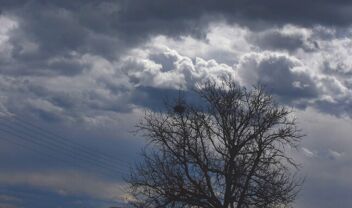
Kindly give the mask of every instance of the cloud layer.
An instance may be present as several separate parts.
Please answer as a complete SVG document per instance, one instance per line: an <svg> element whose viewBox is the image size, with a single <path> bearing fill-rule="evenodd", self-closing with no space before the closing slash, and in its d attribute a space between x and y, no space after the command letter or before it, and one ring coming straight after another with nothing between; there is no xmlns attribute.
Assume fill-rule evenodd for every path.
<svg viewBox="0 0 352 208"><path fill-rule="evenodd" d="M350 58L352 51L352 5L350 1L289 1L269 0L264 4L256 0L222 1L195 0L187 1L142 1L138 0L100 1L64 1L10 1L0 0L1 7L0 20L0 116L2 122L14 115L44 128L61 134L80 144L103 150L128 163L139 157L135 154L145 141L131 134L134 125L141 117L145 108L159 111L166 97L177 96L179 88L188 91L198 84L208 80L218 81L225 76L231 78L241 85L248 87L258 83L265 85L280 103L294 108L308 135L296 157L308 166L303 169L309 176L309 186L297 204L301 207L332 207L339 203L344 207L350 206L351 202L346 195L350 190L349 186L352 182L347 175L352 156L348 148L351 144L348 139L352 113L352 62ZM84 194L90 197L114 199L115 194L111 187L117 182L106 178L93 179L76 166L78 175L99 184L88 184L84 187L76 183L67 184L64 178L71 178L72 164L57 165L53 159L46 163L28 149L22 150L1 140L0 155L12 155L12 160L2 162L4 173L0 177L0 184L21 184L53 190L64 189L71 194ZM9 123L13 129L21 130L15 123ZM14 170L17 174L4 174ZM5 205L11 207L7 199ZM8 135L1 132L2 137Z"/></svg>

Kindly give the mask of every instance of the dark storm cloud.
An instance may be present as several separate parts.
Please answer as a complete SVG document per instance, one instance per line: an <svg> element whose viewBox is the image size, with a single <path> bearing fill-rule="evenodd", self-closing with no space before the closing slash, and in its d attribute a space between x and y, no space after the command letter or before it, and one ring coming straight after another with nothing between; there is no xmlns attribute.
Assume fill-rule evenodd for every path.
<svg viewBox="0 0 352 208"><path fill-rule="evenodd" d="M294 52L298 49L302 49L306 51L312 51L317 50L319 46L318 47L317 43L311 40L306 40L306 37L304 37L304 34L295 33L291 34L285 34L280 31L276 30L271 30L267 31L266 31L259 33L252 34L248 39L256 45L263 49L270 50L286 50L290 52Z"/></svg>
<svg viewBox="0 0 352 208"><path fill-rule="evenodd" d="M126 52L125 50L146 40L153 34L166 34L175 37L184 34L193 34L200 33L200 28L204 25L198 23L199 19L194 17L186 16L187 17L172 16L168 17L170 13L159 14L154 18L150 11L142 6L136 9L135 4L143 4L143 2L115 1L22 1L20 4L12 3L4 6L3 13L7 15L14 16L19 23L19 28L12 33L10 42L14 45L12 57L21 63L26 64L30 64L32 68L44 68L46 65L45 60L55 57L65 56L73 51L81 53L87 53L98 54L107 58L114 58L119 56ZM29 54L23 53L25 45L29 42L37 45L37 50ZM161 7L156 9L158 12L164 9Z"/></svg>
<svg viewBox="0 0 352 208"><path fill-rule="evenodd" d="M125 1L19 1L11 3L3 1L3 13L13 14L19 18L21 23L21 30L16 32L38 43L43 56L64 53L68 50L76 50L103 54L107 56L114 56L125 48L139 43L156 34L163 34L175 37L186 34L190 34L196 37L204 37L204 30L209 22L217 18L221 18L247 26L259 27L266 27L272 25L293 24L313 26L319 24L323 25L338 26L348 25L352 23L352 14L349 9L352 4L350 1L289 1L269 0L264 3L256 0L247 1L243 0L231 1L202 1L198 0L186 1L160 1L156 0L150 1L133 0ZM288 44L300 44L296 37L296 41ZM119 48L117 52L115 45Z"/></svg>
<svg viewBox="0 0 352 208"><path fill-rule="evenodd" d="M130 131L143 113L141 108L161 110L165 99L176 99L179 94L178 88L193 88L194 83L209 79L217 81L220 76L232 75L236 81L249 85L259 83L263 84L283 103L303 109L313 108L327 114L352 116L350 92L352 85L349 79L352 67L348 60L351 48L349 27L352 22L352 1L320 1L244 0L224 1L202 0L175 1L163 0L105 0L0 0L1 13L0 24L0 115L7 110L31 122L93 148L100 149L116 158L132 163L143 141L132 138ZM8 161L5 168L10 172L3 180L13 175L10 171L14 168L20 171L17 179L22 183L29 173L21 170L24 162L33 169L59 169L74 168L75 164L56 165L55 160L43 163L40 155L35 158L31 152L21 152L13 146L6 151L13 152L21 161L17 167ZM47 180L38 180L31 185L56 190L60 185L52 184L48 187L40 183ZM189 102L199 102L189 90L183 93ZM88 189L105 195L111 191L103 192L93 183ZM70 174L54 175L52 179L61 178L64 183ZM50 179L38 171L33 177ZM82 183L71 186L86 186ZM333 123L324 128L329 130ZM322 183L318 180L311 185ZM32 162L28 162L28 158L34 158ZM307 195L316 198L321 196ZM331 183L326 187L334 187ZM1 161L8 159L4 156Z"/></svg>
<svg viewBox="0 0 352 208"><path fill-rule="evenodd" d="M244 58L239 66L239 74L245 84L248 86L258 83L266 87L269 92L277 96L280 101L284 103L293 103L300 104L299 100L317 98L319 94L316 84L309 74L302 71L298 71L297 68L301 67L301 63L287 56L267 53L257 54L254 53Z"/></svg>
<svg viewBox="0 0 352 208"><path fill-rule="evenodd" d="M75 62L74 53L83 54L87 53L99 55L109 59L113 59L125 54L128 49L144 42L154 35L163 34L175 38L185 35L190 35L197 38L205 38L206 30L209 23L218 19L224 19L229 22L245 25L246 27L263 29L276 25L293 24L309 26L319 25L342 26L352 24L352 13L349 9L352 5L351 1L288 1L270 0L263 3L255 0L247 1L242 0L232 1L202 1L198 0L186 1L160 1L156 0L150 1L133 0L125 1L65 1L6 1L1 1L3 15L13 16L19 25L11 34L10 42L13 47L11 54L13 64L1 64L2 73L23 74L38 74L43 75L60 74L69 76L79 74L86 66ZM270 49L274 48L292 50L306 46L300 35L286 36L275 32L266 34L260 37L254 38L254 42L264 48ZM58 63L54 61L64 59Z"/></svg>
<svg viewBox="0 0 352 208"><path fill-rule="evenodd" d="M259 72L258 76L260 77L258 81L269 88L272 93L278 95L280 98L289 102L295 100L302 98L313 98L318 96L318 92L314 82L307 74L303 73L296 73L291 69L295 66L291 61L282 57L270 58L261 62L258 67Z"/></svg>
<svg viewBox="0 0 352 208"><path fill-rule="evenodd" d="M347 0L343 0L331 1L327 0L313 1L305 1L301 0L295 1L291 1L269 0L264 3L257 0L215 1L207 0L175 1L152 0L152 1L133 0L119 1L103 1L120 5L123 12L122 19L131 22L145 21L150 19L159 20L164 20L169 22L177 19L184 20L198 18L205 14L225 14L230 20L239 17L256 20L258 19L266 21L304 24L322 24L345 25L351 23L351 15L348 7L352 3ZM102 1L93 0L85 1L50 0L38 1L24 1L16 0L10 1L2 0L1 2L3 9L11 9L20 7L26 4L36 2L48 6L52 5L72 10L88 7L101 5ZM93 13L90 17L96 17ZM106 9L109 10L108 6Z"/></svg>
<svg viewBox="0 0 352 208"><path fill-rule="evenodd" d="M124 2L126 6L124 13L124 17L128 20L135 22L143 20L143 21L152 19L161 21L159 23L170 22L174 22L178 19L180 21L196 19L206 15L219 15L231 21L241 22L242 21L247 23L252 22L253 25L258 25L255 21L278 24L285 24L289 23L303 25L313 25L317 24L328 25L350 25L352 16L348 7L352 3L349 1L331 1L327 0L319 1L305 1L301 0L295 1L289 1L271 0L263 2L256 0L216 1L206 0L178 1L162 1L164 0L148 1L133 0ZM161 24L161 28L165 25Z"/></svg>

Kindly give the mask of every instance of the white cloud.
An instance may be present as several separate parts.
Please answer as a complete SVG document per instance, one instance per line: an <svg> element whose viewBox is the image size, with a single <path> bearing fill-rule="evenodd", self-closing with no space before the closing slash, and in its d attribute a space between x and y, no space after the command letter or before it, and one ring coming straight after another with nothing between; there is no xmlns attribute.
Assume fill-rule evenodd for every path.
<svg viewBox="0 0 352 208"><path fill-rule="evenodd" d="M205 40L196 39L190 36L182 36L178 39L173 39L166 36L160 35L152 39L149 44L150 45L158 47L167 47L193 59L199 57L207 60L214 59L218 62L223 63L230 65L234 64L237 60L237 57L243 54L251 51L255 49L254 45L248 43L247 37L251 32L246 28L235 25L230 26L224 23L220 22L215 23L211 24L206 34Z"/></svg>
<svg viewBox="0 0 352 208"><path fill-rule="evenodd" d="M314 157L315 155L312 151L307 148L303 147L302 148L303 154L307 156L308 157Z"/></svg>
<svg viewBox="0 0 352 208"><path fill-rule="evenodd" d="M159 35L143 46L137 48L128 57L133 57L137 63L136 71L129 71L135 79L141 81L144 85L170 88L177 86L191 86L194 82L214 77L216 73L229 73L246 86L261 82L267 84L269 88L275 88L279 96L284 100L291 99L294 105L303 107L312 106L322 111L338 115L352 113L348 112L343 112L345 108L341 107L345 103L352 103L352 83L351 72L352 65L349 57L351 53L351 39L352 33L346 32L342 35L338 33L336 29L320 26L309 28L290 25L271 28L257 32L238 25L230 25L218 22L210 25L205 40L197 39L187 36L183 36L178 39L174 39ZM157 63L149 58L149 54L163 54L172 60L172 71L163 71L166 65L170 67L170 63ZM217 64L214 71L210 66L200 67L196 64L196 59L208 62L214 59ZM261 45L261 40L266 46ZM266 37L270 39L259 39ZM265 68L264 72L260 73Z"/></svg>
<svg viewBox="0 0 352 208"><path fill-rule="evenodd" d="M57 106L56 106L49 102L45 100L41 100L37 99L36 100L30 99L28 101L29 105L35 109L41 110L52 113L57 114L58 114L62 113L63 109Z"/></svg>
<svg viewBox="0 0 352 208"><path fill-rule="evenodd" d="M2 62L6 63L6 62L10 61L11 57L11 53L13 49L13 46L10 42L9 44L10 36L10 32L14 30L14 29L18 27L18 23L14 20L8 17L0 15L0 26L1 24L0 31L0 63Z"/></svg>
<svg viewBox="0 0 352 208"><path fill-rule="evenodd" d="M139 86L150 86L160 88L170 88L175 89L186 88L190 89L197 83L209 80L217 81L220 77L227 76L234 76L235 70L230 66L223 63L219 63L213 59L208 60L198 57L193 58L182 55L176 51L167 47L162 47L149 45L144 48L140 48L133 51L127 56L125 58L123 68L129 69L127 72L128 76ZM172 62L172 68L169 67L165 72L162 63L159 63L150 57L162 56Z"/></svg>
<svg viewBox="0 0 352 208"><path fill-rule="evenodd" d="M329 156L333 159L337 159L339 158L344 154L330 149L328 150Z"/></svg>
<svg viewBox="0 0 352 208"><path fill-rule="evenodd" d="M0 114L11 112L32 114L39 117L43 113L59 117L65 125L60 125L66 132L85 131L96 133L96 137L100 138L102 132L110 137L130 138L128 132L143 113L139 106L148 102L148 96L140 98L142 104L136 104L132 99L139 86L166 89L192 88L195 83L210 80L216 81L223 76L230 76L246 87L261 81L265 85L286 104L296 106L297 116L304 133L308 135L302 142L301 152L295 155L303 163L303 170L315 185L332 182L336 184L352 184L349 165L352 160L352 144L350 139L352 106L352 29L340 32L335 29L322 26L308 28L299 26L287 25L254 31L242 26L221 22L211 23L203 39L198 39L188 35L173 38L163 35L157 35L145 43L128 50L122 45L123 52L115 57L115 53L120 53L120 45L112 46L111 43L120 43L117 37L94 34L95 45L87 45L88 50L65 48L62 53L59 46L64 43L59 41L52 45L44 41L51 40L52 34L41 33L43 40L36 43L24 34L18 35L12 32L21 26L16 20L0 15L0 57L1 67L0 86L2 90L0 98ZM95 197L114 199L120 197L119 183L101 179L85 173L69 171L50 172L0 172L0 184L24 184L41 187L63 193L84 194ZM63 13L54 14L65 20L60 24L70 25L70 29L74 29L78 22L72 21L74 13ZM45 49L57 50L54 55L47 55ZM73 42L82 38L78 36L71 37ZM13 62L14 54L22 58ZM114 52L100 52L112 48ZM99 48L100 43L110 44Z"/></svg>
<svg viewBox="0 0 352 208"><path fill-rule="evenodd" d="M161 35L154 37L148 42L124 53L118 58L107 58L102 55L91 53L82 53L78 51L72 51L64 56L52 56L46 60L48 69L42 74L32 74L22 77L8 75L0 80L0 84L8 101L3 103L4 109L20 96L30 96L32 100L41 100L41 108L31 102L27 103L39 109L44 107L42 103L46 103L46 112L50 104L52 112L56 106L55 112L67 115L66 119L73 120L69 117L86 117L93 118L92 112L115 111L128 111L136 106L130 100L132 92L139 86L144 86L168 89L191 88L197 82L202 82L209 79L217 80L222 76L229 76L247 86L260 82L266 84L284 101L300 107L312 106L323 111L339 115L345 109L340 106L346 103L352 103L352 79L347 76L352 65L349 59L351 41L348 33L343 37L337 36L335 31L322 27L308 28L291 25L271 28L259 32L237 25L231 25L221 22L211 23L204 39L197 39L190 36L182 36L178 39L174 39ZM289 40L294 39L300 41L291 43L295 50L287 50L272 48L262 48L255 38L270 36L270 34L279 34ZM8 40L8 32L18 26L15 21L2 17L5 26L0 33ZM51 72L50 66L65 73L60 75ZM322 33L331 35L330 39L323 38ZM58 98L61 103L65 100L66 107L58 104ZM269 39L274 42L269 44L275 44L276 39ZM21 108L26 108L25 104L21 104Z"/></svg>

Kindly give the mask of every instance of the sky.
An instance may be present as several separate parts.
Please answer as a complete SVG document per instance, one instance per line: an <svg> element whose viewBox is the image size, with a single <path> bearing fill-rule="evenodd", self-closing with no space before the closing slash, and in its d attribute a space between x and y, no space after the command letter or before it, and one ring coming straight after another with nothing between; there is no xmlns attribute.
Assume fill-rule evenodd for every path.
<svg viewBox="0 0 352 208"><path fill-rule="evenodd" d="M292 109L305 136L297 152L291 154L302 165L301 172L306 180L293 207L299 208L352 207L352 140L351 136L352 114L352 42L352 2L347 0L328 1L236 0L231 1L219 0L98 0L0 0L0 207L8 208L75 207L101 208L115 206L126 200L124 179L128 174L129 168L140 159L139 152L146 142L142 136L134 133L135 125L143 116L146 109L161 110L165 97L176 97L180 89L187 91L195 87L196 83L209 80L218 82L225 74L241 86L250 87L258 83L264 84L279 103Z"/></svg>

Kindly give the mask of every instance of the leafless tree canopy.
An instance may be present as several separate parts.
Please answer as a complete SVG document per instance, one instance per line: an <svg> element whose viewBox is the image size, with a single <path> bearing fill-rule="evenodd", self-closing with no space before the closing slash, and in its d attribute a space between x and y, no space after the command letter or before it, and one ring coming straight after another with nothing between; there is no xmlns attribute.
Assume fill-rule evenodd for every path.
<svg viewBox="0 0 352 208"><path fill-rule="evenodd" d="M154 208L158 207L213 208L261 208L288 207L295 198L300 182L294 178L291 167L296 167L296 163L284 152L289 147L296 147L302 136L290 111L274 102L273 98L265 93L263 89L259 87L252 90L247 90L238 86L232 82L224 81L222 85L210 83L196 91L204 101L206 105L196 106L179 101L168 107L168 112L147 112L144 119L137 127L149 138L150 146L143 153L144 160L133 170L129 181L131 185L131 193L135 199L133 203L136 207Z"/></svg>

